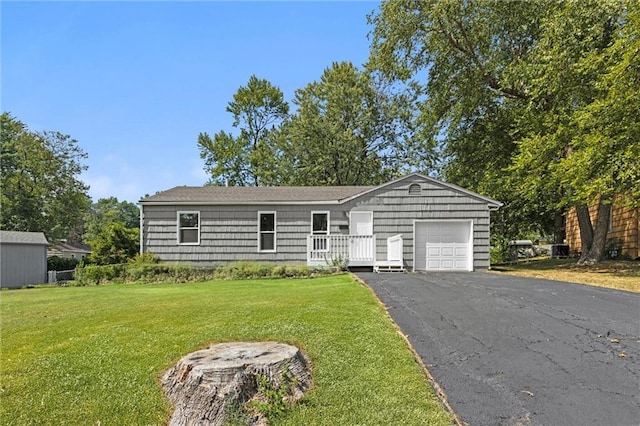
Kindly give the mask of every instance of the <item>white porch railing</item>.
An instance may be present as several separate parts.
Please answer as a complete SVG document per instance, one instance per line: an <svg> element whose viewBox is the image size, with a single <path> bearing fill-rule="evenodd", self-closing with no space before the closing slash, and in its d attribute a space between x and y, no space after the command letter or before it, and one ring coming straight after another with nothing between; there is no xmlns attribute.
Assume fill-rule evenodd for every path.
<svg viewBox="0 0 640 426"><path fill-rule="evenodd" d="M307 254L307 264L313 266L339 264L344 264L348 266L373 266L375 262L376 244L376 240L375 235L308 235Z"/></svg>

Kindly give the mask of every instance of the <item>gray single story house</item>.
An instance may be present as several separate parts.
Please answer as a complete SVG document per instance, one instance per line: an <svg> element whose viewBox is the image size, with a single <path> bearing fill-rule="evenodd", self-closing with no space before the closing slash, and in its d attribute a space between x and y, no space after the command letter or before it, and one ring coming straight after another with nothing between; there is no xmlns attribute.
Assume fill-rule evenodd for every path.
<svg viewBox="0 0 640 426"><path fill-rule="evenodd" d="M2 230L0 233L0 256L1 260L0 271L0 288L20 288L27 285L38 284L42 284L47 282L47 250L48 242L43 232L29 232L7 231Z"/></svg>
<svg viewBox="0 0 640 426"><path fill-rule="evenodd" d="M152 252L163 260L213 265L243 260L323 265L344 261L353 267L360 266L373 267L395 264L410 270L458 270L469 271L489 268L489 247L490 211L498 209L502 204L498 201L418 173L414 173L378 186L288 187L222 187L216 186L194 187L181 186L141 199L141 252Z"/></svg>

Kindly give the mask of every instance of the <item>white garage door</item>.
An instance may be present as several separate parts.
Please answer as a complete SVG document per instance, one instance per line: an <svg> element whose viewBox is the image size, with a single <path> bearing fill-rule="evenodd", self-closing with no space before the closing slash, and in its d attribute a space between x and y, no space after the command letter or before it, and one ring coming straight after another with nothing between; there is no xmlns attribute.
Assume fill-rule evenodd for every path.
<svg viewBox="0 0 640 426"><path fill-rule="evenodd" d="M472 222L468 221L442 220L444 221L416 221L414 228L414 254L415 270L460 270L469 271L473 270Z"/></svg>

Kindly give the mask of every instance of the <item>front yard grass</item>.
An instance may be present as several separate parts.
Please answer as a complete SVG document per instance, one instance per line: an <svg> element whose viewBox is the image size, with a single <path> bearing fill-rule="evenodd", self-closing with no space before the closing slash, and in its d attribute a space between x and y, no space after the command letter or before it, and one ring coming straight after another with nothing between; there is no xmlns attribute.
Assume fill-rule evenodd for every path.
<svg viewBox="0 0 640 426"><path fill-rule="evenodd" d="M282 279L151 285L138 284L59 288L43 288L0 292L1 325L0 370L0 425L46 424L93 425L159 425L167 423L170 411L159 383L159 377L181 357L212 342L235 341L280 341L299 346L311 357L313 368L313 388L300 404L276 420L275 425L387 425L391 424L452 425L452 418L441 406L421 369L370 290L358 284L348 274L310 279Z"/></svg>
<svg viewBox="0 0 640 426"><path fill-rule="evenodd" d="M586 284L591 285L640 293L640 261L603 261L597 264L588 266L578 266L576 259L554 259L544 258L526 261L510 265L491 266L493 271L514 275Z"/></svg>

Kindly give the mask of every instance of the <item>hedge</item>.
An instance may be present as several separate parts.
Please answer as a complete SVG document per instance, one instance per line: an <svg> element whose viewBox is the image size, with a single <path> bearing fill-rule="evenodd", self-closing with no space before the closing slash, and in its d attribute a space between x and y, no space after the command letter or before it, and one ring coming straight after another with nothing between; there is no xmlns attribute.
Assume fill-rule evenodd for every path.
<svg viewBox="0 0 640 426"><path fill-rule="evenodd" d="M110 283L153 283L168 282L183 283L216 280L230 280L268 278L300 278L332 274L340 272L340 268L310 268L306 265L285 265L257 262L240 261L226 265L214 267L201 267L187 264L165 263L142 263L138 262L100 266L96 265L84 265L76 269L75 278L75 284L80 286Z"/></svg>

